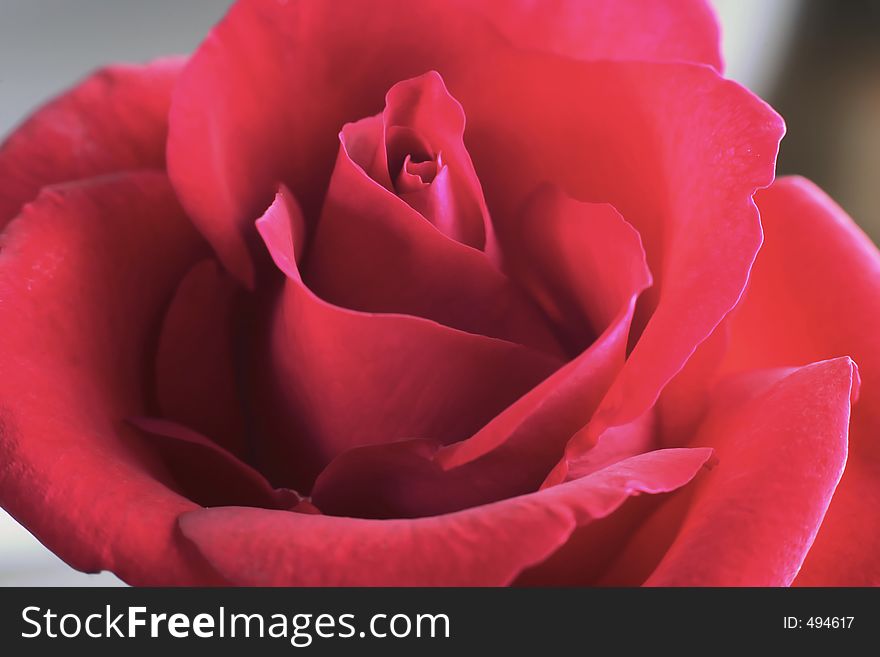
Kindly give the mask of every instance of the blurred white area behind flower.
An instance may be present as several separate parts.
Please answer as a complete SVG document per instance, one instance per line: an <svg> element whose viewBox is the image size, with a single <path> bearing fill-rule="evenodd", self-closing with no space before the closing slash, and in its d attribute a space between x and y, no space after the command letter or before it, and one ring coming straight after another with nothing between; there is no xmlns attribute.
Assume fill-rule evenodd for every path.
<svg viewBox="0 0 880 657"><path fill-rule="evenodd" d="M74 570L45 548L25 529L14 521L8 514L0 509L0 586L119 586L124 584L111 573L103 573L96 575L86 575Z"/></svg>
<svg viewBox="0 0 880 657"><path fill-rule="evenodd" d="M722 29L722 42L727 76L741 83L762 97L767 97L782 69L787 48L792 36L803 0L713 0Z"/></svg>

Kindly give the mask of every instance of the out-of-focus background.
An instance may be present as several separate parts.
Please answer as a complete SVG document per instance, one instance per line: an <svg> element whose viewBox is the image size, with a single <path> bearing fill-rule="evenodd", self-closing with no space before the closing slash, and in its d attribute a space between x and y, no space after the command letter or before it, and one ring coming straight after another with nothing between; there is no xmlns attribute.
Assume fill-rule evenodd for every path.
<svg viewBox="0 0 880 657"><path fill-rule="evenodd" d="M784 115L788 128L779 159L778 173L802 173L822 185L880 244L880 4L880 0L713 0L722 26L727 75L751 88ZM232 0L0 0L0 135L5 135L31 110L97 66L112 61L141 61L165 54L190 52L230 5ZM112 585L120 582L110 574L84 575L70 569L0 509L0 585Z"/></svg>

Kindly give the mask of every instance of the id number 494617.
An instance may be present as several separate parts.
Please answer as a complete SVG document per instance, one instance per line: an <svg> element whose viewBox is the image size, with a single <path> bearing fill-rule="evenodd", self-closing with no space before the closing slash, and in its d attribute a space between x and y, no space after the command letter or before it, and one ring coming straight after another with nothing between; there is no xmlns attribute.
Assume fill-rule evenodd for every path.
<svg viewBox="0 0 880 657"><path fill-rule="evenodd" d="M819 616L809 617L805 619L787 615L784 619L784 627L787 629L800 629L804 628L815 629L850 629L853 625L855 616Z"/></svg>

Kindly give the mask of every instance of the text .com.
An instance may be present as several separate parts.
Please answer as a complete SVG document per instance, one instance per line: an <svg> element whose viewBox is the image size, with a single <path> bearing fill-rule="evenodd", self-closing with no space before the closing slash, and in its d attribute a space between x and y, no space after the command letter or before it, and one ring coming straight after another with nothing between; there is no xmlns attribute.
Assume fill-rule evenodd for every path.
<svg viewBox="0 0 880 657"><path fill-rule="evenodd" d="M97 639L112 638L157 638L161 637L214 639L229 638L268 638L288 640L294 647L308 647L315 639L390 638L450 638L450 618L445 614L427 614L378 613L370 616L363 622L358 622L355 614L303 613L292 614L232 613L220 606L215 613L152 613L144 606L127 607L120 611L106 605L103 610L91 614L63 613L34 606L25 607L22 611L23 626L22 638L46 637L59 639L85 637Z"/></svg>

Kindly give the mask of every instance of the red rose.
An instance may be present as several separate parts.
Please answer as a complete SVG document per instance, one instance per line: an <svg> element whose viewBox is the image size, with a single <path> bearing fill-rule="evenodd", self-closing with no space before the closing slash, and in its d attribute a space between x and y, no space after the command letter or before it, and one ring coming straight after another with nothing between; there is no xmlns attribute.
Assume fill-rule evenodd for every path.
<svg viewBox="0 0 880 657"><path fill-rule="evenodd" d="M717 29L708 7L699 1L377 1L241 0L189 60L103 70L40 110L9 138L0 153L0 502L69 564L87 571L107 569L136 584L880 584L880 412L879 395L880 261L877 251L839 208L802 179L771 180L783 122L766 104L720 74ZM862 368L862 400L849 415L859 385L852 357Z"/></svg>

